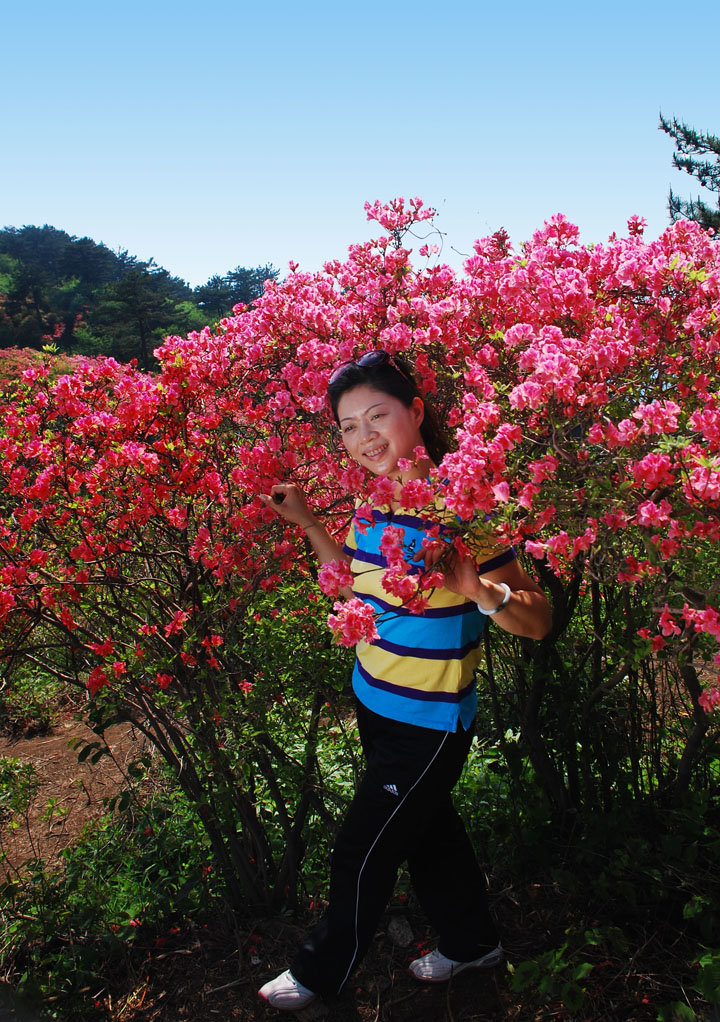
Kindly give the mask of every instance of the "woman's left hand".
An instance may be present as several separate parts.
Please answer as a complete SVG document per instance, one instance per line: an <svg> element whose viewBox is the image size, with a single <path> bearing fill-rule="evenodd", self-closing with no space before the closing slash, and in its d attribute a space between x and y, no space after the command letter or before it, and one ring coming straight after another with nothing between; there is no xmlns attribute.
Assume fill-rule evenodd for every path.
<svg viewBox="0 0 720 1022"><path fill-rule="evenodd" d="M472 557L463 557L449 544L439 540L413 555L415 561L423 560L428 571L441 571L445 588L477 604L480 610L494 611L503 603L506 593L503 583L511 588L510 599L492 616L499 626L509 632L530 638L541 639L550 631L552 624L552 612L547 598L538 584L528 576L516 558L496 569L480 574Z"/></svg>
<svg viewBox="0 0 720 1022"><path fill-rule="evenodd" d="M443 574L443 583L445 588L474 602L478 602L481 581L473 559L469 557L462 557L449 543L439 540L413 555L415 561L424 560L426 572L439 571Z"/></svg>

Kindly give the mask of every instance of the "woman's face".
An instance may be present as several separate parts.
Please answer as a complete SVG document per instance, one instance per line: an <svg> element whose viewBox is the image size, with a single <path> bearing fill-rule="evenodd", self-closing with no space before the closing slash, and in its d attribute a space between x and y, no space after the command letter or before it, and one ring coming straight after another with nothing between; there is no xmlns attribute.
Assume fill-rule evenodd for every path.
<svg viewBox="0 0 720 1022"><path fill-rule="evenodd" d="M423 445L420 429L424 414L424 407L421 399L416 397L409 408L398 399L368 385L363 384L345 392L338 402L338 419L344 445L348 453L353 459L376 475L384 475L405 481L420 473L416 471L401 472L397 461L402 458L413 458L414 448Z"/></svg>

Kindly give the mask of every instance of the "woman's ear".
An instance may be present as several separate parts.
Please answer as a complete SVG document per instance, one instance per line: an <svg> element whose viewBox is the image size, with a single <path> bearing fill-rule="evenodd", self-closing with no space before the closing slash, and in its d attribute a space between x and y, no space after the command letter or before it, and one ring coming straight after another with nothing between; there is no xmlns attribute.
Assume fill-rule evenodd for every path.
<svg viewBox="0 0 720 1022"><path fill-rule="evenodd" d="M419 428L423 421L425 412L424 403L420 397L414 397L410 408L413 413L417 427Z"/></svg>

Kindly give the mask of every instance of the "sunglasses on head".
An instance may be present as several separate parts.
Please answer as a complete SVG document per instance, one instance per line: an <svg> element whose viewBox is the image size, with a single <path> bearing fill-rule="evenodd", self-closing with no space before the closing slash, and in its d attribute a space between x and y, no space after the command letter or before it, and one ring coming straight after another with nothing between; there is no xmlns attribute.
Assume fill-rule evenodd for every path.
<svg viewBox="0 0 720 1022"><path fill-rule="evenodd" d="M406 372L391 354L382 349L375 349L368 352L356 360L348 360L334 370L329 379L328 383L331 385L337 381L350 366L357 366L361 368L373 368L388 364L399 373L408 383L412 382L409 378Z"/></svg>

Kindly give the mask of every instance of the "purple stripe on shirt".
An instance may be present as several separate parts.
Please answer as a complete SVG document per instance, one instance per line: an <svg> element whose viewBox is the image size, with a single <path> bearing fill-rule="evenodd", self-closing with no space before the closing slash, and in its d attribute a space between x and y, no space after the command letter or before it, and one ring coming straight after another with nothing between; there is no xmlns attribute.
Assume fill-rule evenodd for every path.
<svg viewBox="0 0 720 1022"><path fill-rule="evenodd" d="M464 689L456 693L420 690L394 684L375 678L356 660L357 670L365 682L372 687L408 698L421 701L458 703L471 694L475 686L474 678Z"/></svg>
<svg viewBox="0 0 720 1022"><path fill-rule="evenodd" d="M483 573L491 571L504 565L517 558L516 550L512 547L510 547L502 553L486 561L480 563L477 567L478 573Z"/></svg>
<svg viewBox="0 0 720 1022"><path fill-rule="evenodd" d="M422 648L414 646L408 646L381 639L375 639L372 646L403 657L431 660L461 660L471 652L479 647L481 642L481 636L459 648Z"/></svg>

